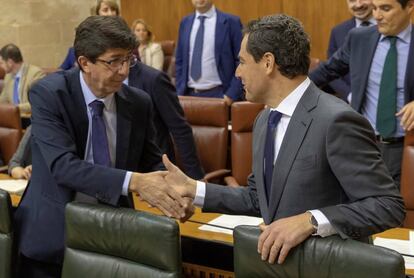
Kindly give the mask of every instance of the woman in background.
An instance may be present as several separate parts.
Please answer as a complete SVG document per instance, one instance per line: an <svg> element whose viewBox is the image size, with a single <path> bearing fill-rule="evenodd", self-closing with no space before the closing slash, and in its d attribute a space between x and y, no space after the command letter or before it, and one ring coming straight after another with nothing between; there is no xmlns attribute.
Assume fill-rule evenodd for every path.
<svg viewBox="0 0 414 278"><path fill-rule="evenodd" d="M161 71L163 70L164 56L162 49L160 44L153 42L154 37L152 32L148 26L143 19L138 19L133 22L132 26L132 30L134 33L139 43L138 50L139 57L142 63L152 67Z"/></svg>

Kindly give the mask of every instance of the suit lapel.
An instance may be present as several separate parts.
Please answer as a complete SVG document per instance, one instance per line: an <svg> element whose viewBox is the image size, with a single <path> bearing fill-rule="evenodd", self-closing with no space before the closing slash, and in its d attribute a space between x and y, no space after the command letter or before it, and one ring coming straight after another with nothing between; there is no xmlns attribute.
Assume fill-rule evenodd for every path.
<svg viewBox="0 0 414 278"><path fill-rule="evenodd" d="M414 79L413 75L414 71L414 26L412 26L411 38L410 45L409 53L408 57L406 73L405 78L405 103L411 102L409 101L413 99L414 99Z"/></svg>
<svg viewBox="0 0 414 278"><path fill-rule="evenodd" d="M312 118L309 114L309 111L317 105L318 94L315 94L316 89L312 83L302 97L297 106L291 118L278 154L273 173L271 190L269 204L269 211L270 219L274 219L285 187L287 178L290 172L291 168L308 130L312 122Z"/></svg>
<svg viewBox="0 0 414 278"><path fill-rule="evenodd" d="M224 16L219 10L216 10L217 14L216 27L215 34L215 58L217 66L219 66L222 47L224 41L227 33L228 31L228 25Z"/></svg>
<svg viewBox="0 0 414 278"><path fill-rule="evenodd" d="M189 65L190 58L189 60L190 46L190 38L192 26L195 18L195 14L193 14L188 20L187 24L184 25L184 30L183 34L184 38L183 65L185 65L185 72L182 74L185 74L187 80L188 75Z"/></svg>
<svg viewBox="0 0 414 278"><path fill-rule="evenodd" d="M21 102L26 98L23 96L23 92L24 92L26 88L25 88L28 69L28 65L24 63L23 63L22 67L21 76L19 84L19 88L18 93L20 102Z"/></svg>
<svg viewBox="0 0 414 278"><path fill-rule="evenodd" d="M369 33L370 37L367 37L367 40L363 42L364 43L358 46L361 48L361 54L362 54L359 58L363 61L371 61L368 63L359 63L358 65L360 68L359 72L362 74L360 86L358 89L359 93L353 94L353 98L354 97L359 99L352 100L351 99L352 103L359 103L358 107L352 106L356 108L357 111L361 112L361 106L363 102L363 99L365 95L365 91L367 84L372 63L373 59L377 46L380 37L380 33L375 29L375 32ZM375 27L363 27L366 28L377 28Z"/></svg>
<svg viewBox="0 0 414 278"><path fill-rule="evenodd" d="M255 133L253 139L253 146L254 162L253 167L258 167L252 171L256 173L255 176L257 193L259 197L260 207L263 219L268 223L267 219L269 219L269 212L268 205L267 196L264 183L264 152L265 144L267 129L267 124L270 111L269 109L266 109L261 116L259 121L255 127Z"/></svg>
<svg viewBox="0 0 414 278"><path fill-rule="evenodd" d="M76 135L75 137L76 143L79 149L79 157L84 158L87 139L89 123L86 108L85 100L82 91L80 83L79 73L79 69L74 69L64 73L66 78L67 86L69 89L69 94L67 102L72 102L72 105L66 105L67 110L68 108L69 115L73 115L72 119L73 121L73 127L75 131Z"/></svg>
<svg viewBox="0 0 414 278"><path fill-rule="evenodd" d="M129 149L130 141L131 125L132 119L131 106L127 98L123 87L115 96L117 111L117 130L116 153L116 160L115 167L121 169L127 169L128 149Z"/></svg>

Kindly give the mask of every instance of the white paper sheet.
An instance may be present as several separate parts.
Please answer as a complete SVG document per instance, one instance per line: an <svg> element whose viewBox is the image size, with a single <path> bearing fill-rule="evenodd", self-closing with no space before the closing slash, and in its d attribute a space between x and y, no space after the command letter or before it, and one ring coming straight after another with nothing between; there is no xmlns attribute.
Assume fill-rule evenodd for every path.
<svg viewBox="0 0 414 278"><path fill-rule="evenodd" d="M414 257L404 256L403 256L405 263L405 268L408 269L414 269Z"/></svg>
<svg viewBox="0 0 414 278"><path fill-rule="evenodd" d="M2 189L10 193L21 195L24 191L27 185L28 181L23 179L16 179L18 180L12 179L8 179L10 180L0 180L0 189Z"/></svg>
<svg viewBox="0 0 414 278"><path fill-rule="evenodd" d="M228 234L232 235L234 227L241 225L249 225L256 226L263 222L262 218L246 216L234 215L226 215L224 214L214 219L207 224L203 225L199 227L200 230L216 232Z"/></svg>
<svg viewBox="0 0 414 278"><path fill-rule="evenodd" d="M408 240L404 240L392 239L376 237L374 240L374 245L380 246L395 250L396 251L402 254L404 254L414 256L414 251L412 245L411 247L412 242Z"/></svg>

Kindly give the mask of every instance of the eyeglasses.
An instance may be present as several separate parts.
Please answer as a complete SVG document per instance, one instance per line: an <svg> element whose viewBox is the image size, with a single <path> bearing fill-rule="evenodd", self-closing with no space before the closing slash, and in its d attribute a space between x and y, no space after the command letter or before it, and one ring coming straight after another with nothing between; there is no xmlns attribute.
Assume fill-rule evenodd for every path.
<svg viewBox="0 0 414 278"><path fill-rule="evenodd" d="M101 59L95 58L96 61L104 63L111 71L116 72L120 70L124 66L125 62L130 68L136 65L137 63L137 57L136 59L135 55L131 54L126 57L122 58L116 58L108 61Z"/></svg>

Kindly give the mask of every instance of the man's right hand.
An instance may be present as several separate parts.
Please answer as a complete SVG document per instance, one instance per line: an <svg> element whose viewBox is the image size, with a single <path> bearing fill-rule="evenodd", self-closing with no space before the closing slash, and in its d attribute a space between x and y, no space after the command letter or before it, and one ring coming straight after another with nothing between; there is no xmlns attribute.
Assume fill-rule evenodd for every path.
<svg viewBox="0 0 414 278"><path fill-rule="evenodd" d="M138 193L146 201L150 204L160 209L165 215L179 219L186 217L186 209L188 204L181 195L165 182L164 178L168 172L164 171L156 171L158 172L144 173L132 173L132 174L129 186L129 190Z"/></svg>
<svg viewBox="0 0 414 278"><path fill-rule="evenodd" d="M187 197L193 199L195 198L197 184L195 180L187 176L176 166L168 159L167 155L164 154L162 157L163 162L169 173L165 175L165 179L167 183L171 186L183 197Z"/></svg>

